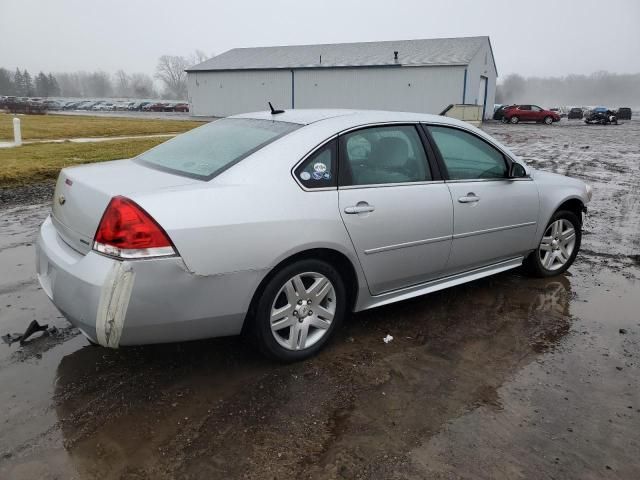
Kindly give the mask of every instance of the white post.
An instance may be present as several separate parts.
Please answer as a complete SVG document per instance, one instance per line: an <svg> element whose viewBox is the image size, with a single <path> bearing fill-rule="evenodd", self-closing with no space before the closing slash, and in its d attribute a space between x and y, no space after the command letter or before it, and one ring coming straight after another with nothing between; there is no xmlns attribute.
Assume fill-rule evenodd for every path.
<svg viewBox="0 0 640 480"><path fill-rule="evenodd" d="M20 120L17 116L13 118L14 136L14 142L15 146L21 146L22 144L21 128L20 124Z"/></svg>

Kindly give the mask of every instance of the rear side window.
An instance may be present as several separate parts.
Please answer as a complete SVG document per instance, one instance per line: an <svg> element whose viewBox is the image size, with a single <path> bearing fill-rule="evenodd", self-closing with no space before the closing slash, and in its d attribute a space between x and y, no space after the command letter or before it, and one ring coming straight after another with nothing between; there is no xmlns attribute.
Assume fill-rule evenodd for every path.
<svg viewBox="0 0 640 480"><path fill-rule="evenodd" d="M307 188L317 188L336 187L337 183L336 172L336 140L332 140L318 149L304 161L301 165L297 167L294 173L299 182Z"/></svg>
<svg viewBox="0 0 640 480"><path fill-rule="evenodd" d="M414 125L395 125L365 128L340 136L341 177L341 185L375 185L419 182L432 180L431 174L424 149L420 138Z"/></svg>
<svg viewBox="0 0 640 480"><path fill-rule="evenodd" d="M226 169L279 138L301 127L297 124L277 121L249 119L234 119L230 118L215 121L178 136L138 156L136 160L150 167L190 177L209 180Z"/></svg>
<svg viewBox="0 0 640 480"><path fill-rule="evenodd" d="M445 164L450 180L479 179L506 179L508 169L504 157L500 151L474 135L455 128L432 126L428 128Z"/></svg>

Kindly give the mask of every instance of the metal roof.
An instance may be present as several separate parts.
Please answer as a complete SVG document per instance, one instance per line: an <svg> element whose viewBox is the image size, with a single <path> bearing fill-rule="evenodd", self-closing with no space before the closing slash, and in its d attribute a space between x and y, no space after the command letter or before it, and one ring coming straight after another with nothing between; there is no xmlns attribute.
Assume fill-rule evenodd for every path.
<svg viewBox="0 0 640 480"><path fill-rule="evenodd" d="M489 36L448 38L331 44L238 48L228 51L187 69L187 72L229 70L254 70L277 69L390 66L463 65L467 65L485 42L489 42ZM394 60L394 52L398 52L398 60Z"/></svg>

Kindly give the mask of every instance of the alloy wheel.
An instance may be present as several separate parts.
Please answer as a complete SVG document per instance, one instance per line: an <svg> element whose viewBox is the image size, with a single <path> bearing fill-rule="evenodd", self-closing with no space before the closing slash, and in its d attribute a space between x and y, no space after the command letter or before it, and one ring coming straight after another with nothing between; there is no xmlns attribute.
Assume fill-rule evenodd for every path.
<svg viewBox="0 0 640 480"><path fill-rule="evenodd" d="M336 295L334 286L326 276L316 272L308 272L295 275L284 284L276 295L270 311L270 325L272 334L279 345L288 350L302 350L310 347L323 338L328 331L334 318L336 310Z"/></svg>
<svg viewBox="0 0 640 480"><path fill-rule="evenodd" d="M553 271L561 269L567 263L571 257L575 248L576 240L576 234L575 229L572 223L565 219L560 219L551 223L546 229L538 250L538 254L542 265L546 270Z"/></svg>

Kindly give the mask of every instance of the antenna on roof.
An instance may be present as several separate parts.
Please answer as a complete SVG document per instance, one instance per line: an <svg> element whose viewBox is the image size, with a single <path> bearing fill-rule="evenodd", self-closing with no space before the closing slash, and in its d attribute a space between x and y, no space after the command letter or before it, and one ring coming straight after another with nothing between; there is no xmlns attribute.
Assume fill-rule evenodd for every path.
<svg viewBox="0 0 640 480"><path fill-rule="evenodd" d="M268 102L268 104L270 108L271 114L274 115L278 114L285 113L284 110L280 110L274 109L274 108L271 102Z"/></svg>

